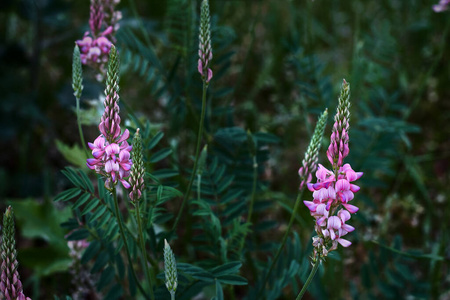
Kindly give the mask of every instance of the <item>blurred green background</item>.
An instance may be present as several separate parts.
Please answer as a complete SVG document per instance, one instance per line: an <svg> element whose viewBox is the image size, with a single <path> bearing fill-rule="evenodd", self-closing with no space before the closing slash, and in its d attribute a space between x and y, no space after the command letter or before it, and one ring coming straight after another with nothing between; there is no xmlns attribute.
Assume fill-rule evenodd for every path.
<svg viewBox="0 0 450 300"><path fill-rule="evenodd" d="M450 299L449 195L450 139L450 55L449 42L450 12L435 13L431 8L437 1L402 0L358 1L211 0L214 77L211 84L209 129L235 125L254 132L266 131L280 137L280 143L270 148L270 159L264 175L270 187L262 196L276 200L270 214L260 217L278 221L280 227L267 235L267 239L277 238L289 218L281 203L293 204L298 186L297 172L318 115L326 106L334 116L339 90L343 77L351 84L350 154L348 160L356 171L365 172L359 183L362 188L353 202L361 208L352 220L354 244L320 269L308 296L313 299ZM0 127L2 131L0 165L0 195L2 212L8 202L15 206L20 268L28 294L35 299L50 299L51 295L70 293L69 257L63 229L58 225L70 216L70 209L53 205L52 198L68 185L59 170L84 160L83 153L72 147L80 147L71 82L72 53L75 40L80 39L88 28L89 0L2 0L0 4ZM122 0L117 8L124 14L116 42L122 57L121 100L124 104L123 120L131 110L164 131L169 142L182 136L195 138L197 120L191 111L199 108L201 84L196 68L196 53L199 0L135 1ZM97 99L105 86L95 81L92 70L85 67L82 106L86 111L84 128L86 140L91 141L99 134L94 122L100 114L88 101ZM305 208L300 216L309 226L296 228L305 247L309 246L312 227L310 217ZM330 116L319 162L326 164L325 148L329 140L332 121ZM181 163L190 161L188 156L193 154L193 145L189 145L184 152L178 149ZM179 63L187 71L171 82L172 71ZM131 46L130 38L141 41L147 50ZM170 98L159 88L169 82L171 86Z"/></svg>

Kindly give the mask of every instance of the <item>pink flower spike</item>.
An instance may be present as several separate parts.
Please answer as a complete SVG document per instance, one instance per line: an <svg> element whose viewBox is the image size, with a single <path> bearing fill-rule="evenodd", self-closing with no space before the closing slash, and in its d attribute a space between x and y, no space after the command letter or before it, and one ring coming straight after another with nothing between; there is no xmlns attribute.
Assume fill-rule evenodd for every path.
<svg viewBox="0 0 450 300"><path fill-rule="evenodd" d="M352 214L357 212L359 209L359 208L353 205L345 203L341 204L351 213L352 213Z"/></svg>
<svg viewBox="0 0 450 300"><path fill-rule="evenodd" d="M350 241L340 238L338 238L337 241L340 244L344 247L349 247L352 243Z"/></svg>

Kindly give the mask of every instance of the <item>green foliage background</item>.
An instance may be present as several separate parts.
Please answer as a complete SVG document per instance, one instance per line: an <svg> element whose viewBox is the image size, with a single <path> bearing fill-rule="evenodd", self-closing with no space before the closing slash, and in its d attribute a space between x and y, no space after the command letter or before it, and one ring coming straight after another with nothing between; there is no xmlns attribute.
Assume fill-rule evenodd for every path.
<svg viewBox="0 0 450 300"><path fill-rule="evenodd" d="M212 65L214 75L208 93L208 105L204 139L209 145L207 162L200 184L194 183L194 196L199 185L201 193L189 206L189 218L183 219L178 238L172 246L186 283L196 283L194 291L204 290L206 297L225 293L225 299L255 299L264 267L277 248L294 204L299 182L296 175L319 114L327 107L333 116L342 77L351 83L350 162L355 170L364 172L354 203L361 208L350 223L357 229L351 235L353 246L337 251L319 270L308 294L309 299L446 299L450 294L449 261L449 184L450 146L449 142L450 12L434 13L431 8L435 1L402 0L350 1L210 0L214 59ZM88 28L89 0L3 0L0 5L0 124L2 131L0 165L0 194L2 208L9 202L14 206L19 233L18 240L20 269L27 293L35 300L70 294L69 256L64 235L77 226L66 202L52 202L57 194L75 186L60 173L68 164L82 170L68 169L82 177L86 170L76 125L75 101L71 87L71 60L74 41L81 38ZM181 199L176 190L185 191L189 177L201 105L201 80L196 68L199 0L144 1L122 0L118 7L123 13L117 44L121 57L121 115L130 129L139 126L145 132L144 143L151 186L148 192L148 222L170 227ZM266 298L290 300L308 276L313 221L305 207L298 216L298 224L271 278ZM93 71L84 66L83 119L86 140L93 141L98 134L96 126L102 109L89 101L97 99L105 87L94 80ZM253 171L246 130L251 130L257 148L258 176L254 226L250 229L241 223L247 212ZM117 256L103 239L114 239L115 227L94 244L106 259L94 267L104 271ZM214 273L220 264L240 273L233 280L212 282L205 280L202 272ZM162 262L162 243L155 234L152 248L161 250L156 259ZM242 252L236 240L246 232L248 239ZM328 145L332 120L330 116L322 149ZM89 215L84 202L79 204L80 214ZM115 285L103 292L120 295ZM242 284L245 277L249 284L236 286L232 291L229 284ZM79 237L88 236L88 231L78 231ZM319 161L326 164L325 149ZM109 201L106 194L97 204ZM95 185L96 177L86 173ZM186 299L197 294L185 292Z"/></svg>

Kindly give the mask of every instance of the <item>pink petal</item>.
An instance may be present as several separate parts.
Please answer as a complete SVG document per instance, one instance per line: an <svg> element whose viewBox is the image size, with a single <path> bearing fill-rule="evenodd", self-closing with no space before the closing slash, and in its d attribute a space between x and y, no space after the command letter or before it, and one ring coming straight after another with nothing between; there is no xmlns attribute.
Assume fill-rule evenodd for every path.
<svg viewBox="0 0 450 300"><path fill-rule="evenodd" d="M327 228L330 229L330 228L337 229L341 228L341 223L342 223L340 219L336 216L332 216L328 218Z"/></svg>
<svg viewBox="0 0 450 300"><path fill-rule="evenodd" d="M121 182L125 189L129 189L131 185L125 180L123 179L118 180Z"/></svg>
<svg viewBox="0 0 450 300"><path fill-rule="evenodd" d="M315 212L318 205L311 201L303 201L303 202L311 212Z"/></svg>
<svg viewBox="0 0 450 300"><path fill-rule="evenodd" d="M352 243L350 241L340 238L338 238L337 241L344 247L349 247Z"/></svg>
<svg viewBox="0 0 450 300"><path fill-rule="evenodd" d="M356 213L359 209L359 208L353 205L346 203L341 204L351 213Z"/></svg>
<svg viewBox="0 0 450 300"><path fill-rule="evenodd" d="M206 82L209 83L209 82L212 78L213 77L213 73L211 69L208 68L208 74Z"/></svg>
<svg viewBox="0 0 450 300"><path fill-rule="evenodd" d="M350 190L355 193L359 191L360 189L360 187L354 184L350 184Z"/></svg>

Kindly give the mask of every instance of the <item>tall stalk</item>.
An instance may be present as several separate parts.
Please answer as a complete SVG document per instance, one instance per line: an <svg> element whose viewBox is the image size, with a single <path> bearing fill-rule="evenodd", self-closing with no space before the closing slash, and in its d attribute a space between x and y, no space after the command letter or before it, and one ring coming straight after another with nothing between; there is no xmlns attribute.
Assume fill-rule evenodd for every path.
<svg viewBox="0 0 450 300"><path fill-rule="evenodd" d="M299 207L300 205L304 189L302 188L299 192L292 212L288 227L285 233L281 244L276 254L264 279L263 285L261 287L259 294L261 294L264 289L264 288L267 283L269 277L286 243L287 239L289 235Z"/></svg>
<svg viewBox="0 0 450 300"><path fill-rule="evenodd" d="M201 117L197 137L197 144L196 148L194 165L189 182L188 187L184 195L181 206L180 208L174 224L171 231L175 231L180 219L188 197L189 197L191 192L194 179L197 172L197 167L199 158L201 141L203 132L204 121L206 109L206 93L208 85L205 80L203 83L203 87L202 104Z"/></svg>
<svg viewBox="0 0 450 300"><path fill-rule="evenodd" d="M133 261L132 261L129 250L123 226L120 211L119 213L118 201L115 186L112 191L117 221L119 225L120 233L125 247L128 260L128 261L131 267L132 265ZM139 289L146 299L149 299L154 300L153 290L151 290L151 298L149 298L149 297L139 282L133 267L129 268L131 269L133 277Z"/></svg>
<svg viewBox="0 0 450 300"><path fill-rule="evenodd" d="M143 265L148 283L150 288L150 294L152 299L154 299L153 288L155 280L154 273L149 271L148 262L146 258L146 251L144 237L142 227L142 222L140 214L140 201L136 201L136 216L138 227L138 231L139 237L142 256Z"/></svg>

